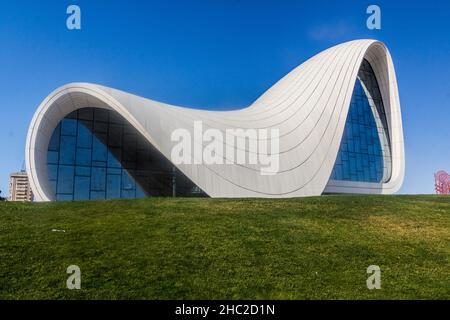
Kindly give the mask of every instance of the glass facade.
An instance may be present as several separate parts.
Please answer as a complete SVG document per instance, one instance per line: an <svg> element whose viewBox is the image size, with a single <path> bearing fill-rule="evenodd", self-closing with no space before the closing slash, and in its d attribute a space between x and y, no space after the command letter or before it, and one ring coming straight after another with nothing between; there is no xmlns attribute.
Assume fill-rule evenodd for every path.
<svg viewBox="0 0 450 320"><path fill-rule="evenodd" d="M342 140L333 171L330 179L334 180L377 183L386 182L390 179L392 167L391 150L387 121L380 91L374 72L368 61L364 60L360 70L356 81L343 135Z"/></svg>
<svg viewBox="0 0 450 320"><path fill-rule="evenodd" d="M97 108L84 108L73 112L64 118L54 131L49 144L47 158L48 176L54 199L59 200L85 200L127 198L138 198L148 196L206 196L202 191L177 169L134 128L116 112Z"/></svg>

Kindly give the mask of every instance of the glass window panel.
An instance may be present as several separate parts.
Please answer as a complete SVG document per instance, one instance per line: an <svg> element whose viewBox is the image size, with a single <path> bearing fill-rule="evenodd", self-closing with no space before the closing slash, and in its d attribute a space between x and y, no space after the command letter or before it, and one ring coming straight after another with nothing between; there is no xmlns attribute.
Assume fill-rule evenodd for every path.
<svg viewBox="0 0 450 320"><path fill-rule="evenodd" d="M74 165L75 161L76 137L72 136L61 136L60 152L60 156L59 158L60 164Z"/></svg>
<svg viewBox="0 0 450 320"><path fill-rule="evenodd" d="M91 167L77 166L76 165L76 170L75 174L78 176L91 176Z"/></svg>
<svg viewBox="0 0 450 320"><path fill-rule="evenodd" d="M115 124L123 124L123 119L118 113L114 112L110 112L109 118L109 122Z"/></svg>
<svg viewBox="0 0 450 320"><path fill-rule="evenodd" d="M90 166L91 164L91 149L87 149L79 148L77 150L76 160L76 164L82 166Z"/></svg>
<svg viewBox="0 0 450 320"><path fill-rule="evenodd" d="M76 136L77 130L77 120L75 119L71 119L65 118L61 123L61 134L64 135Z"/></svg>
<svg viewBox="0 0 450 320"><path fill-rule="evenodd" d="M120 198L121 196L121 176L119 175L108 175L107 178L107 198L110 199Z"/></svg>
<svg viewBox="0 0 450 320"><path fill-rule="evenodd" d="M49 180L53 180L56 181L58 177L58 165L49 164L47 167L48 169L48 176Z"/></svg>
<svg viewBox="0 0 450 320"><path fill-rule="evenodd" d="M122 134L123 126L113 124L115 125L110 125L108 133L109 133L108 138L108 146L111 147L121 147L122 145Z"/></svg>
<svg viewBox="0 0 450 320"><path fill-rule="evenodd" d="M83 120L93 120L93 116L94 110L93 108L83 108L78 110L78 119Z"/></svg>
<svg viewBox="0 0 450 320"><path fill-rule="evenodd" d="M106 168L92 167L91 174L91 190L94 191L105 191L106 189Z"/></svg>
<svg viewBox="0 0 450 320"><path fill-rule="evenodd" d="M106 123L95 121L93 125L93 130L96 134L99 133L103 133L105 134L105 138L101 140L105 143L106 143L106 134L108 130L108 124Z"/></svg>
<svg viewBox="0 0 450 320"><path fill-rule="evenodd" d="M122 198L126 198L131 199L129 198L134 198L136 197L136 193L135 189L132 189L128 190L122 190L122 194L121 192Z"/></svg>
<svg viewBox="0 0 450 320"><path fill-rule="evenodd" d="M58 173L57 192L59 194L71 194L73 193L74 173L74 167L72 166L68 166L60 165L58 169Z"/></svg>
<svg viewBox="0 0 450 320"><path fill-rule="evenodd" d="M95 134L93 138L93 144L92 161L102 161L106 162L107 161L107 157L108 151L107 153L107 148L103 141L107 140L106 139L106 134Z"/></svg>
<svg viewBox="0 0 450 320"><path fill-rule="evenodd" d="M94 110L94 119L97 121L108 122L108 110L104 109L97 108L95 109Z"/></svg>
<svg viewBox="0 0 450 320"><path fill-rule="evenodd" d="M107 173L107 174L120 175L122 174L122 169L120 168L108 168Z"/></svg>
<svg viewBox="0 0 450 320"><path fill-rule="evenodd" d="M90 195L90 199L93 200L102 200L106 199L106 193L103 191L91 191Z"/></svg>
<svg viewBox="0 0 450 320"><path fill-rule="evenodd" d="M56 199L58 201L73 201L73 195L63 194L57 194Z"/></svg>
<svg viewBox="0 0 450 320"><path fill-rule="evenodd" d="M136 134L136 129L132 126L130 124L126 123L124 126L124 134Z"/></svg>
<svg viewBox="0 0 450 320"><path fill-rule="evenodd" d="M78 111L76 110L72 112L65 117L67 119L77 119Z"/></svg>
<svg viewBox="0 0 450 320"><path fill-rule="evenodd" d="M74 194L74 200L89 200L90 196L90 191L89 193L90 185L90 177L78 176L75 177Z"/></svg>
<svg viewBox="0 0 450 320"><path fill-rule="evenodd" d="M55 151L48 151L47 156L47 162L50 164L58 164L59 158L59 152Z"/></svg>
<svg viewBox="0 0 450 320"><path fill-rule="evenodd" d="M58 125L54 131L50 140L48 150L51 151L57 151L59 150L60 142L60 125Z"/></svg>
<svg viewBox="0 0 450 320"><path fill-rule="evenodd" d="M92 167L106 167L107 163L108 162L100 161L92 161Z"/></svg>
<svg viewBox="0 0 450 320"><path fill-rule="evenodd" d="M135 197L138 198L142 198L147 196L144 190L137 184L136 187L136 193Z"/></svg>
<svg viewBox="0 0 450 320"><path fill-rule="evenodd" d="M122 175L122 189L125 190L134 190L135 188L135 182L131 175L127 170L123 170Z"/></svg>
<svg viewBox="0 0 450 320"><path fill-rule="evenodd" d="M91 148L92 146L92 122L88 121L80 121L78 127L77 146L80 147L87 148Z"/></svg>
<svg viewBox="0 0 450 320"><path fill-rule="evenodd" d="M113 168L121 168L121 160L120 162L121 156L121 148L109 148L108 157L108 162L107 166Z"/></svg>

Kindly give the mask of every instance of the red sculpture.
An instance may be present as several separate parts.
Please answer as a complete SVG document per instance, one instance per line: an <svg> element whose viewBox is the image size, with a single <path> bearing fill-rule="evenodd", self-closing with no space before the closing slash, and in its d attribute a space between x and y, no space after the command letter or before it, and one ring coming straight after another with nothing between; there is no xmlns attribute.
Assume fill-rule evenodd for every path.
<svg viewBox="0 0 450 320"><path fill-rule="evenodd" d="M450 193L450 176L447 172L443 171L438 171L435 175L435 189L437 194L442 194L449 195Z"/></svg>

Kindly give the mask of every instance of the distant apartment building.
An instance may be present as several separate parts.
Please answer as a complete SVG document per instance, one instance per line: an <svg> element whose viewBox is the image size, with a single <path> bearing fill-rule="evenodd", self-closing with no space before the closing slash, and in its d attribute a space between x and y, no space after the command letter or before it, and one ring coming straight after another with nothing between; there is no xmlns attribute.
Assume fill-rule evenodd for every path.
<svg viewBox="0 0 450 320"><path fill-rule="evenodd" d="M27 173L23 171L22 172L12 173L10 176L10 182L9 187L10 195L8 201L33 201L33 196L30 185Z"/></svg>

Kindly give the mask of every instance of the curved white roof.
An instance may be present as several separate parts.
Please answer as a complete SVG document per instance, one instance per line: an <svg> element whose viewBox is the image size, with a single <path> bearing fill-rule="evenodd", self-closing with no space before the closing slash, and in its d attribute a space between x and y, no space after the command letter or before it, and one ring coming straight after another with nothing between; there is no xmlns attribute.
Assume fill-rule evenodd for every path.
<svg viewBox="0 0 450 320"><path fill-rule="evenodd" d="M95 107L115 110L137 129L145 138L170 160L171 150L175 143L171 139L171 133L176 129L183 128L193 133L194 121L202 120L204 129L215 128L224 131L231 128L279 129L279 172L274 175L261 175L259 165L224 165L186 164L176 165L182 172L211 197L267 197L276 198L320 195L324 192L344 192L386 194L396 192L403 182L404 170L404 149L402 124L399 97L394 66L389 52L383 43L373 40L357 40L335 46L316 55L289 73L247 108L234 111L208 111L178 107L154 101L100 85L85 83L73 83L60 87L49 95L40 105L33 118L29 129L26 146L26 163L33 191L37 201L53 200L48 183L47 170L47 151L50 138L57 125L67 115L78 108ZM340 145L355 83L363 59L368 60L374 70L383 99L389 129L392 158L392 178L387 183L373 183L342 181L328 183ZM194 145L203 142L194 140Z"/></svg>

